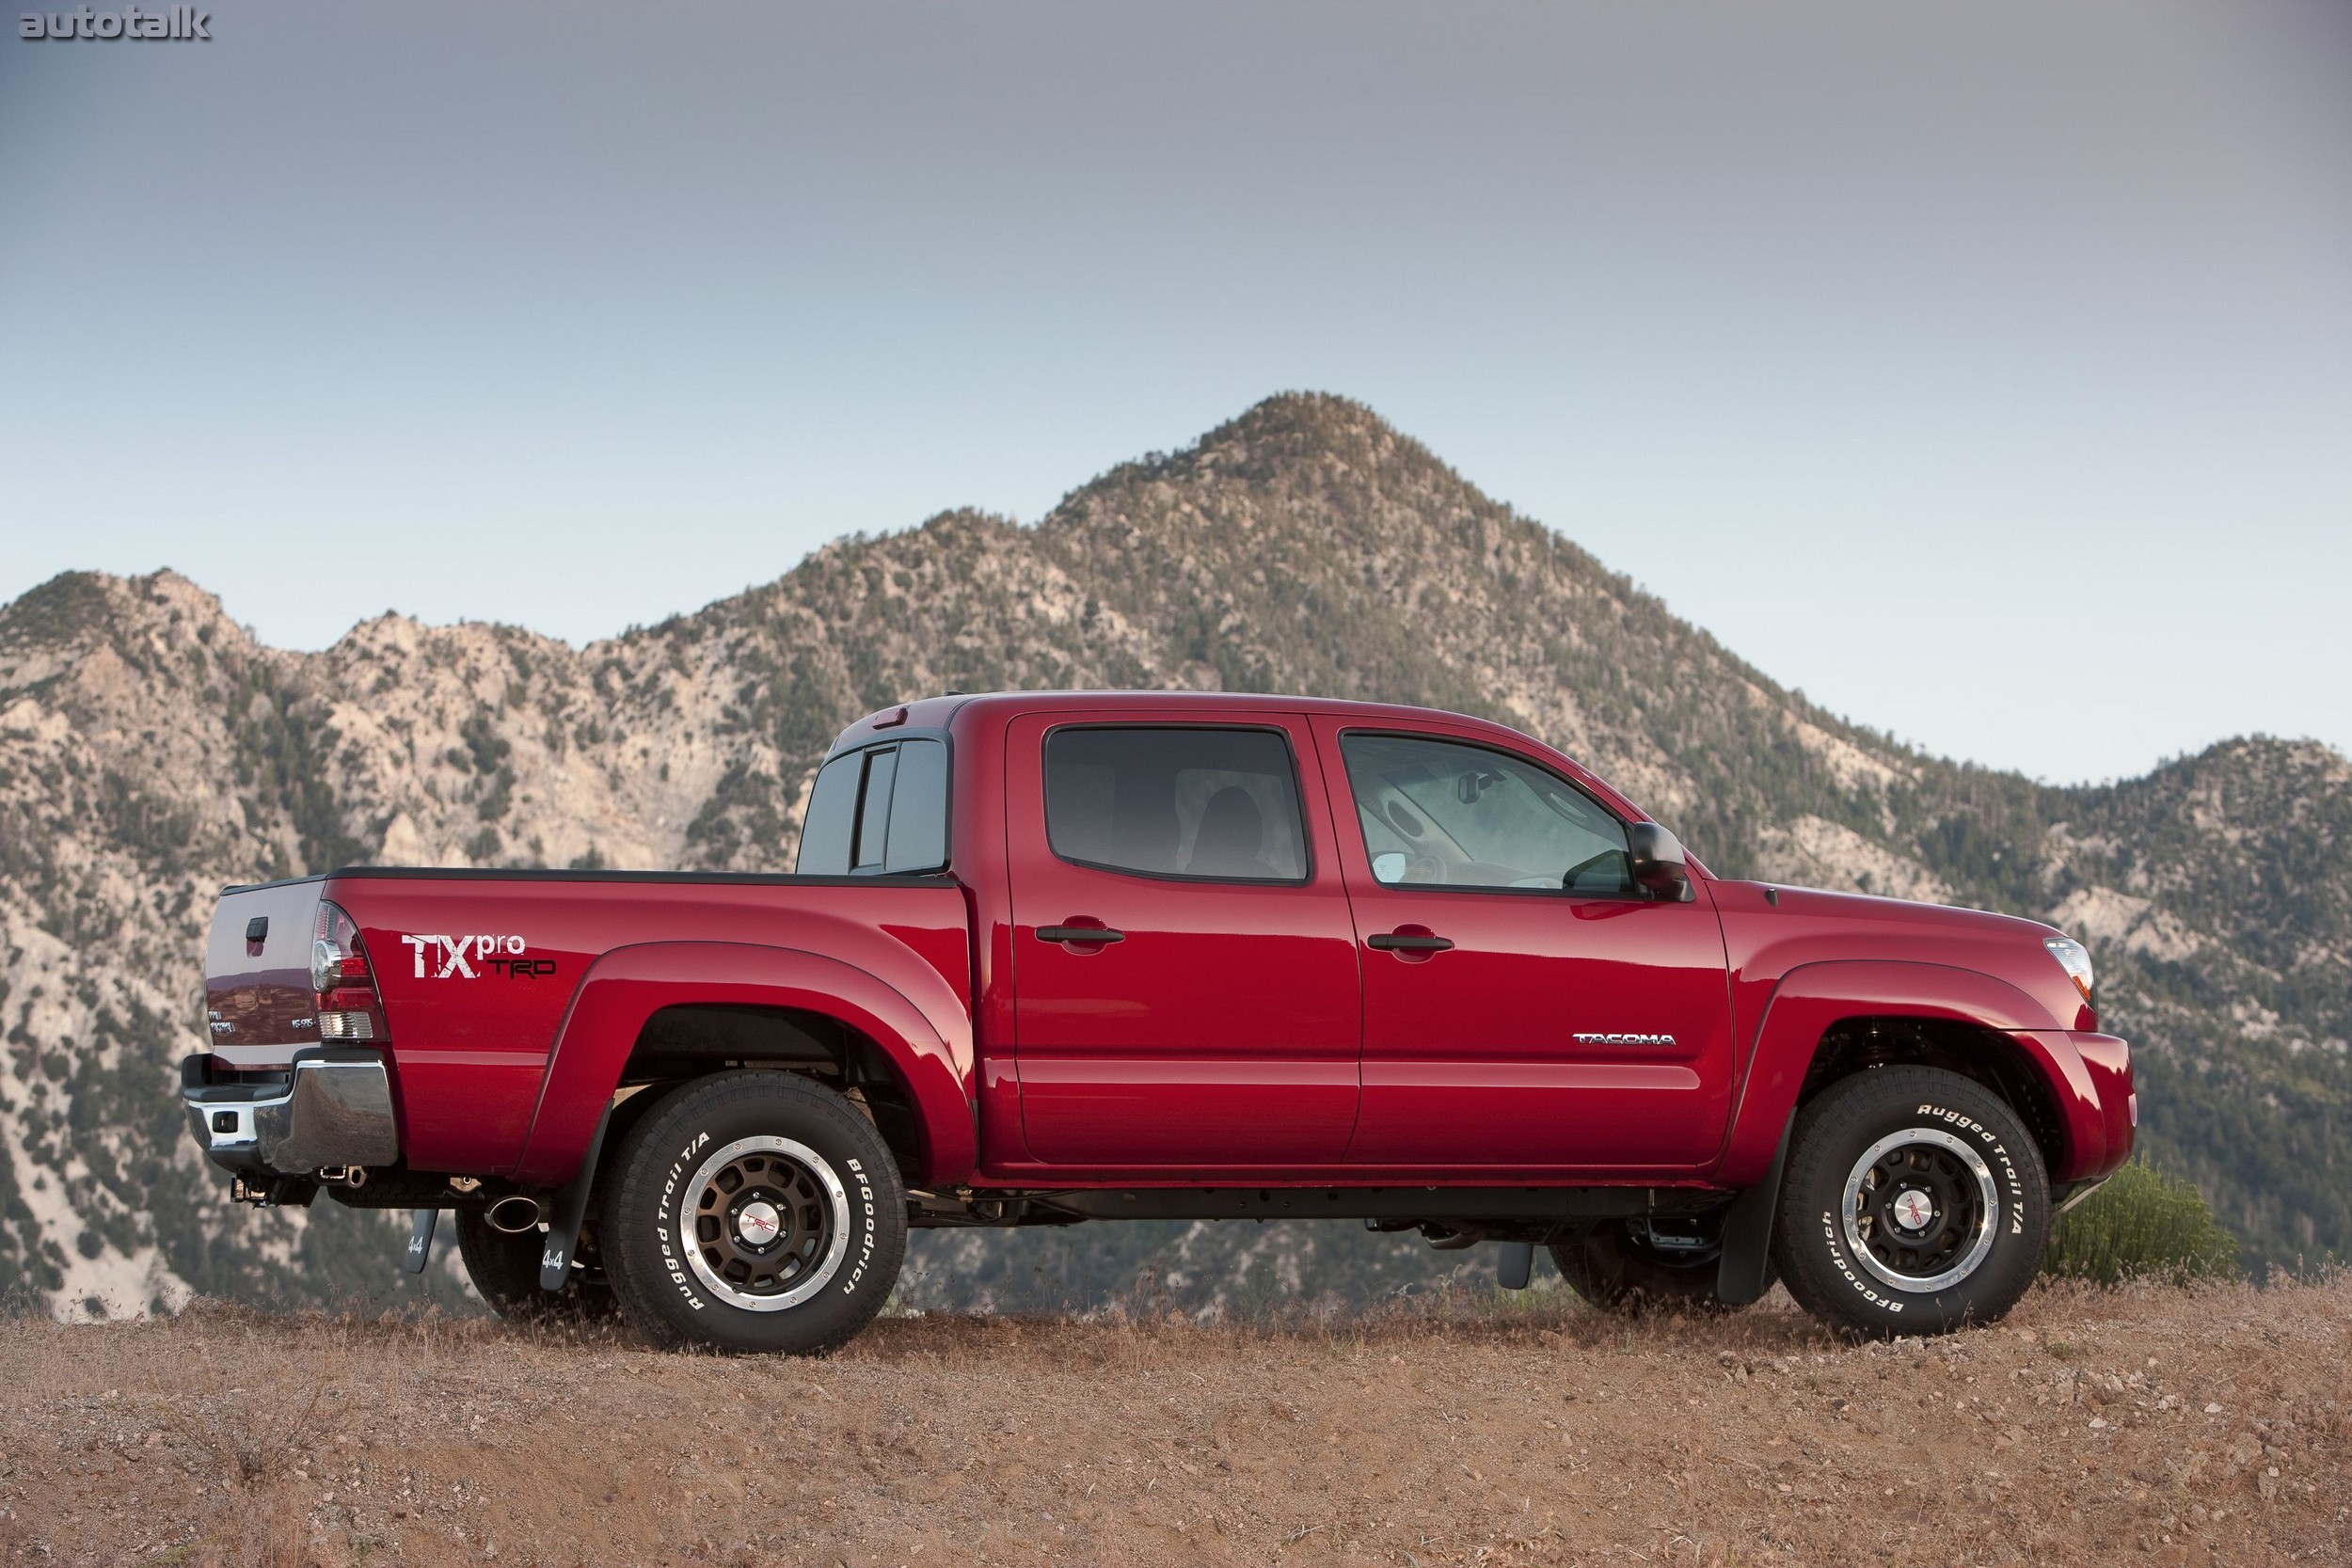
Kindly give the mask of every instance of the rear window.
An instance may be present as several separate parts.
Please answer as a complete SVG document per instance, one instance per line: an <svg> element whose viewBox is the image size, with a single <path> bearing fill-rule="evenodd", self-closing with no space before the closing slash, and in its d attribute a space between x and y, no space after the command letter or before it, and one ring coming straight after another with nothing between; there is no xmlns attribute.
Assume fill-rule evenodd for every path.
<svg viewBox="0 0 2352 1568"><path fill-rule="evenodd" d="M1300 881L1308 875L1295 766L1284 736L1272 731L1201 727L1102 727L1058 728L1047 739L1044 768L1048 839L1057 855L1078 863L1156 876L1238 881Z"/></svg>
<svg viewBox="0 0 2352 1568"><path fill-rule="evenodd" d="M835 757L821 768L813 786L795 869L803 875L908 874L940 870L946 864L948 766L946 744L937 740L913 739Z"/></svg>

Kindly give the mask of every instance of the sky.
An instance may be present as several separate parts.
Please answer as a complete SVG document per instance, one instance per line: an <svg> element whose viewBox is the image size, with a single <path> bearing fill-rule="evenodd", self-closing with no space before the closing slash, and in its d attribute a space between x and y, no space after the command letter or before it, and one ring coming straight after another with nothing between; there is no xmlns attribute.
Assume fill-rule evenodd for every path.
<svg viewBox="0 0 2352 1568"><path fill-rule="evenodd" d="M2352 14L2341 0L1561 4L755 4L748 0L217 0L206 42L0 41L0 601L67 569L186 572L268 642L316 649L375 612L506 621L582 642L773 579L824 540L970 504L1028 520L1121 459L1180 446L1278 389L1359 398L1491 494L1576 540L1776 679L1928 750L2065 783L2124 776L2250 730L2352 746Z"/></svg>

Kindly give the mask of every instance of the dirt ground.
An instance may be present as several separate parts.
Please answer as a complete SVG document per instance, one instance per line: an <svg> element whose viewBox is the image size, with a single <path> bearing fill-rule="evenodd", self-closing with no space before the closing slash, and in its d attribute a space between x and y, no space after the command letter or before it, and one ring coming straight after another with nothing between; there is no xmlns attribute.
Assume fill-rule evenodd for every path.
<svg viewBox="0 0 2352 1568"><path fill-rule="evenodd" d="M147 1324L0 1324L0 1562L206 1564L800 1564L936 1568L973 1563L1979 1563L2339 1561L2352 1547L2352 1283L2267 1289L2037 1291L2004 1325L1932 1341L1848 1347L1829 1339L1778 1297L1738 1318L1620 1323L1569 1307L1557 1293L1518 1307L1470 1303L1258 1323L896 1318L821 1362L653 1354L624 1337L516 1330L484 1322L286 1319L216 1307Z"/></svg>

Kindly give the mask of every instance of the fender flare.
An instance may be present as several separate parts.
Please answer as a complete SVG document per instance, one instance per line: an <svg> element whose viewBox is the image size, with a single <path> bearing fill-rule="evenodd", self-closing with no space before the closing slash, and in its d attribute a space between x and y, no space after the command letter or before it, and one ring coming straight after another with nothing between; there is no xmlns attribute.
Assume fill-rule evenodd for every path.
<svg viewBox="0 0 2352 1568"><path fill-rule="evenodd" d="M1835 1024L1851 1016L1906 1017L1963 1022L2008 1035L2042 1076L2073 1137L2081 1136L2081 1118L2067 1113L2074 1104L2099 1102L2087 1070L2068 1040L2064 1023L2021 989L1987 974L1956 966L1900 960L1829 960L1799 966L1783 976L1767 1005L1740 1082L1731 1130L1717 1178L1726 1185L1747 1188L1767 1179L1793 1119L1798 1095L1820 1040ZM2069 1149L2068 1167L2094 1163L2106 1150Z"/></svg>
<svg viewBox="0 0 2352 1568"><path fill-rule="evenodd" d="M790 1008L827 1016L864 1034L885 1053L910 1091L922 1132L924 1180L949 1184L968 1177L977 1159L970 1087L973 1054L968 1017L942 981L940 1006L927 1009L876 974L837 958L800 949L714 941L642 943L606 952L588 968L559 1028L534 1116L513 1178L522 1185L560 1184L569 1180L586 1155L630 1053L648 1020L662 1007L691 1004L727 1004ZM944 1037L935 1018L962 1020L961 1032Z"/></svg>

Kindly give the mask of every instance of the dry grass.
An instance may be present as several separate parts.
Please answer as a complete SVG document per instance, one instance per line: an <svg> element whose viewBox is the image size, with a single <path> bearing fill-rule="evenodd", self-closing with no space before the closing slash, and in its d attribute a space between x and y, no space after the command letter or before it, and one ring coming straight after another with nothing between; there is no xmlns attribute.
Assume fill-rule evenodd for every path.
<svg viewBox="0 0 2352 1568"><path fill-rule="evenodd" d="M2002 1327L1919 1344L1840 1346L1779 1302L1725 1322L1612 1323L1549 1303L1516 1311L1469 1306L1261 1325L895 1319L824 1362L707 1358L480 1323L292 1320L215 1308L145 1325L0 1325L0 1562L238 1564L997 1563L1885 1563L2337 1560L2352 1544L2352 1284L2273 1288L2043 1288Z"/></svg>

